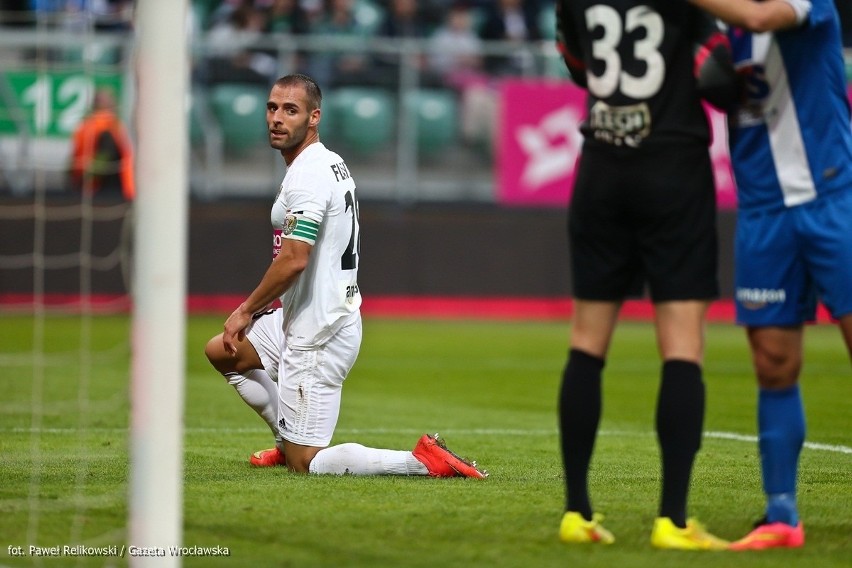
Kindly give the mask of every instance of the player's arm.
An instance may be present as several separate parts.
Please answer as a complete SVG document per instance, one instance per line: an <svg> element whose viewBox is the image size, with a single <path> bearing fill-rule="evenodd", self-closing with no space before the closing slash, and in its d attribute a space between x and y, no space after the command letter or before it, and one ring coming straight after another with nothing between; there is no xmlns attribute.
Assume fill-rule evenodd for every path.
<svg viewBox="0 0 852 568"><path fill-rule="evenodd" d="M587 88L586 71L586 67L582 57L582 52L579 43L576 39L576 35L572 33L573 28L569 13L563 6L563 2L559 1L556 5L556 42L557 48L563 59L573 81L578 85L584 88Z"/></svg>
<svg viewBox="0 0 852 568"><path fill-rule="evenodd" d="M251 321L254 314L262 310L291 287L307 265L313 246L306 242L288 238L283 238L280 252L272 262L258 285L245 301L229 316L224 325L223 340L226 351L232 354L236 354L236 342L244 338L246 328Z"/></svg>
<svg viewBox="0 0 852 568"><path fill-rule="evenodd" d="M729 24L755 32L764 32L780 30L794 27L801 24L809 15L811 8L811 0L767 0L759 2L754 0L688 0L694 5L710 13Z"/></svg>

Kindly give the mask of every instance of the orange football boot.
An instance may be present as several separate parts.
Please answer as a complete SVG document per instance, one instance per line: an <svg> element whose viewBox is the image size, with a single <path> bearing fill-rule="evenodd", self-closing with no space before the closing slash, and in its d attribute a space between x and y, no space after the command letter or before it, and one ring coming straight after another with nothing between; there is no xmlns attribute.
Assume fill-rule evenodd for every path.
<svg viewBox="0 0 852 568"><path fill-rule="evenodd" d="M743 538L730 544L729 549L738 551L751 550L762 550L772 548L798 548L804 545L805 539L803 526L801 520L795 527L782 522L778 522L760 525Z"/></svg>
<svg viewBox="0 0 852 568"><path fill-rule="evenodd" d="M253 453L250 458L251 465L258 467L286 466L286 460L285 455L279 448L275 447L270 449L258 451Z"/></svg>
<svg viewBox="0 0 852 568"><path fill-rule="evenodd" d="M484 479L489 475L486 471L478 469L476 463L465 460L448 449L442 439L436 433L434 436L426 434L419 439L413 451L413 456L427 467L429 476L436 477L453 477L457 476Z"/></svg>

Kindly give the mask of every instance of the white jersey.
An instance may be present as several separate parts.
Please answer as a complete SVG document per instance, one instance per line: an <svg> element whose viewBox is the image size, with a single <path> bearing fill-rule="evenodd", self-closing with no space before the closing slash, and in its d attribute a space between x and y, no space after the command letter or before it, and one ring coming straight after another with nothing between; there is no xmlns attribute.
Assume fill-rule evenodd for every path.
<svg viewBox="0 0 852 568"><path fill-rule="evenodd" d="M360 238L356 187L347 167L341 157L318 142L307 146L289 166L272 209L271 218L274 233L273 258L280 252L282 239L294 239L313 245L307 266L292 286L280 298L284 312L284 335L287 345L295 349L311 349L323 344L346 323L359 316L361 297L357 282Z"/></svg>

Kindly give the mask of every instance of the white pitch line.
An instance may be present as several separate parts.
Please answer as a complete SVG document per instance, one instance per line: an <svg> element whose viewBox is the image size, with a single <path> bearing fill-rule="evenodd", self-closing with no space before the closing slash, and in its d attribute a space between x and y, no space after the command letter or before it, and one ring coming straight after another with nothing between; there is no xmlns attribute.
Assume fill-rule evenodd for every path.
<svg viewBox="0 0 852 568"><path fill-rule="evenodd" d="M125 434L129 432L129 428L88 428L83 430L76 428L0 428L0 433L59 435L74 435L82 433L97 434ZM443 430L455 435L490 436L554 436L558 434L557 429L454 429ZM336 433L353 435L364 434L406 434L417 435L422 434L422 430L384 428L340 428ZM189 434L248 434L266 432L266 428L218 428L188 427L183 430ZM704 437L710 439L730 440L740 442L757 443L757 436L721 431L705 431ZM852 455L852 447L834 444L826 444L806 441L804 445L805 449ZM654 436L653 432L638 432L614 430L601 430L598 435L609 437L637 437Z"/></svg>
<svg viewBox="0 0 852 568"><path fill-rule="evenodd" d="M704 433L706 438L725 439L755 443L758 441L758 437L751 435L744 435L727 432L719 432L709 431ZM803 446L809 449L847 454L852 454L852 447L811 442L806 441Z"/></svg>

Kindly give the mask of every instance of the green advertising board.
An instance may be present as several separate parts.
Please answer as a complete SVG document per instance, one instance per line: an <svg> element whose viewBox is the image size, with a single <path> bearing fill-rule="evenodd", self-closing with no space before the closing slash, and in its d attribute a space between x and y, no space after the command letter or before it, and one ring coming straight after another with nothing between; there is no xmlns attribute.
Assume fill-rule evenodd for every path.
<svg viewBox="0 0 852 568"><path fill-rule="evenodd" d="M69 137L79 122L89 110L93 94L97 88L110 87L120 101L122 84L122 76L118 74L86 73L80 70L46 71L23 70L4 72L0 79L0 134L20 134L22 130L21 122L25 123L29 135L39 137Z"/></svg>

